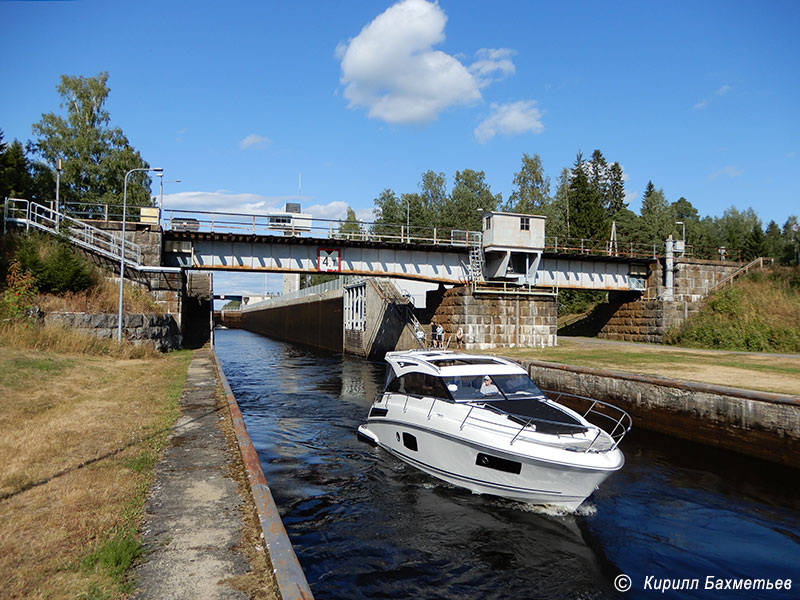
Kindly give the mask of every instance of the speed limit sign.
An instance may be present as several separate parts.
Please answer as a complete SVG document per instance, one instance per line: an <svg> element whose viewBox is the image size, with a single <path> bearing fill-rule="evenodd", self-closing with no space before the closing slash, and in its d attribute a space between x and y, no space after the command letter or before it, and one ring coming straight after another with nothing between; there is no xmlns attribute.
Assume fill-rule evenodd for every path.
<svg viewBox="0 0 800 600"><path fill-rule="evenodd" d="M325 272L340 272L341 268L340 261L340 250L336 249L318 248L318 271Z"/></svg>

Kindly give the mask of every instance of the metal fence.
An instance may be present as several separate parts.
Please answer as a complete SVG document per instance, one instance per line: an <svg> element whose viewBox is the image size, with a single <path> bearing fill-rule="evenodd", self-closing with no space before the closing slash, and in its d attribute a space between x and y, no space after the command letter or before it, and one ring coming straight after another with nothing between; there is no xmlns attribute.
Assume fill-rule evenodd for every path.
<svg viewBox="0 0 800 600"><path fill-rule="evenodd" d="M122 236L118 235L96 228L84 222L56 211L51 208L27 200L8 198L4 206L4 231L8 224L12 223L24 227L28 230L32 228L56 235L62 235L77 245L112 259L119 260L121 255L122 247ZM125 261L134 266L142 266L142 252L140 247L134 243L125 241Z"/></svg>

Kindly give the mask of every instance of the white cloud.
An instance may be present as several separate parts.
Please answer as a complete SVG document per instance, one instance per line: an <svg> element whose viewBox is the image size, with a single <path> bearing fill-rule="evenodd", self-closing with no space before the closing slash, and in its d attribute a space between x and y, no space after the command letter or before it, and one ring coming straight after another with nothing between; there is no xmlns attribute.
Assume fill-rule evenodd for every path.
<svg viewBox="0 0 800 600"><path fill-rule="evenodd" d="M484 87L493 81L503 79L514 74L516 69L511 59L512 56L516 55L516 51L509 49L480 49L476 54L477 60L469 67L469 71L477 78L481 87Z"/></svg>
<svg viewBox="0 0 800 600"><path fill-rule="evenodd" d="M240 142L240 149L244 150L252 148L259 148L263 147L269 143L269 138L259 135L255 133L251 133Z"/></svg>
<svg viewBox="0 0 800 600"><path fill-rule="evenodd" d="M715 91L711 97L705 98L695 104L692 108L697 111L707 108L715 97L720 97L726 95L732 88L728 85L723 85Z"/></svg>
<svg viewBox="0 0 800 600"><path fill-rule="evenodd" d="M311 206L303 209L303 212L311 214L318 219L342 220L346 219L348 204L341 201L334 201L325 205L317 204ZM334 224L334 228L338 225Z"/></svg>
<svg viewBox="0 0 800 600"><path fill-rule="evenodd" d="M707 178L712 181L718 178L723 176L732 177L738 177L743 175L744 171L737 167L728 165L712 173Z"/></svg>
<svg viewBox="0 0 800 600"><path fill-rule="evenodd" d="M441 111L453 106L470 104L481 100L481 80L476 76L455 57L432 48L444 40L444 29L447 17L438 5L424 0L404 0L389 8L364 27L358 35L337 47L337 56L341 61L341 80L350 108L367 108L369 117L394 124L425 123L436 119ZM489 53L483 58L485 65L476 67L478 74L483 70L487 76L497 72L508 72L508 55L491 57Z"/></svg>
<svg viewBox="0 0 800 600"><path fill-rule="evenodd" d="M296 202L301 203L312 200L310 196L287 195L283 196L265 196L249 193L233 193L222 190L214 192L204 192L200 191L173 193L164 196L163 210L167 213L164 218L169 219L169 211L176 211L175 216L188 216L185 212L196 211L201 211L227 213L237 213L261 215L273 212L283 212L286 202ZM334 201L327 204L318 203L308 206L302 205L303 213L310 214L316 219L342 220L346 218L348 204L341 201ZM181 211L180 215L176 214Z"/></svg>
<svg viewBox="0 0 800 600"><path fill-rule="evenodd" d="M164 196L164 203L162 208L167 211L172 210L190 211L195 210L203 211L222 212L259 213L282 209L284 201L296 201L294 197L288 196L284 197L276 196L269 197L250 193L241 193L237 194L224 191L208 192L194 191L169 194Z"/></svg>
<svg viewBox="0 0 800 600"><path fill-rule="evenodd" d="M492 103L491 108L491 114L475 128L474 135L479 142L485 143L497 135L519 135L525 133L537 134L542 132L541 112L535 107L535 101L521 101L505 104Z"/></svg>

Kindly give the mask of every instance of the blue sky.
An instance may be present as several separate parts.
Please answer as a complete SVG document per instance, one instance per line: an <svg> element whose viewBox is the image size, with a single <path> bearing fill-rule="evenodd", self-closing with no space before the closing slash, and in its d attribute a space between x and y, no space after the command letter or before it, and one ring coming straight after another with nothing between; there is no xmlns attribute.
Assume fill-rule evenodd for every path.
<svg viewBox="0 0 800 600"><path fill-rule="evenodd" d="M151 165L165 167L165 179L183 181L165 186L165 206L227 211L266 212L297 200L317 217L342 218L348 205L367 220L375 198L386 187L399 193L416 191L422 171L442 171L451 183L457 169L483 170L493 191L507 199L523 153L539 154L553 183L581 149L586 157L596 148L623 166L631 209L636 210L648 179L664 191L669 202L685 196L704 215L720 216L729 206L753 207L765 223L800 213L797 178L800 173L800 2L553 2L452 0L260 2L0 2L5 53L0 68L0 126L7 140L27 141L42 113L59 111L56 89L61 74L92 76L108 70L111 118Z"/></svg>

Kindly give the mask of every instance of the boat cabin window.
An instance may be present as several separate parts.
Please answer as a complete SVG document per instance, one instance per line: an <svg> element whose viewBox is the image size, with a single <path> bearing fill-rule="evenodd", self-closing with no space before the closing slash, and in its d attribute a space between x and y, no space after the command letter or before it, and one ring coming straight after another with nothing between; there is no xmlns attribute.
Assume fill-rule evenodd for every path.
<svg viewBox="0 0 800 600"><path fill-rule="evenodd" d="M389 382L386 391L417 396L433 397L448 400L452 400L446 389L442 379L429 374L416 372L411 372L396 378Z"/></svg>
<svg viewBox="0 0 800 600"><path fill-rule="evenodd" d="M543 394L528 376L521 374L511 374L507 375L477 375L446 377L442 378L455 401L520 399L529 398L544 398Z"/></svg>

